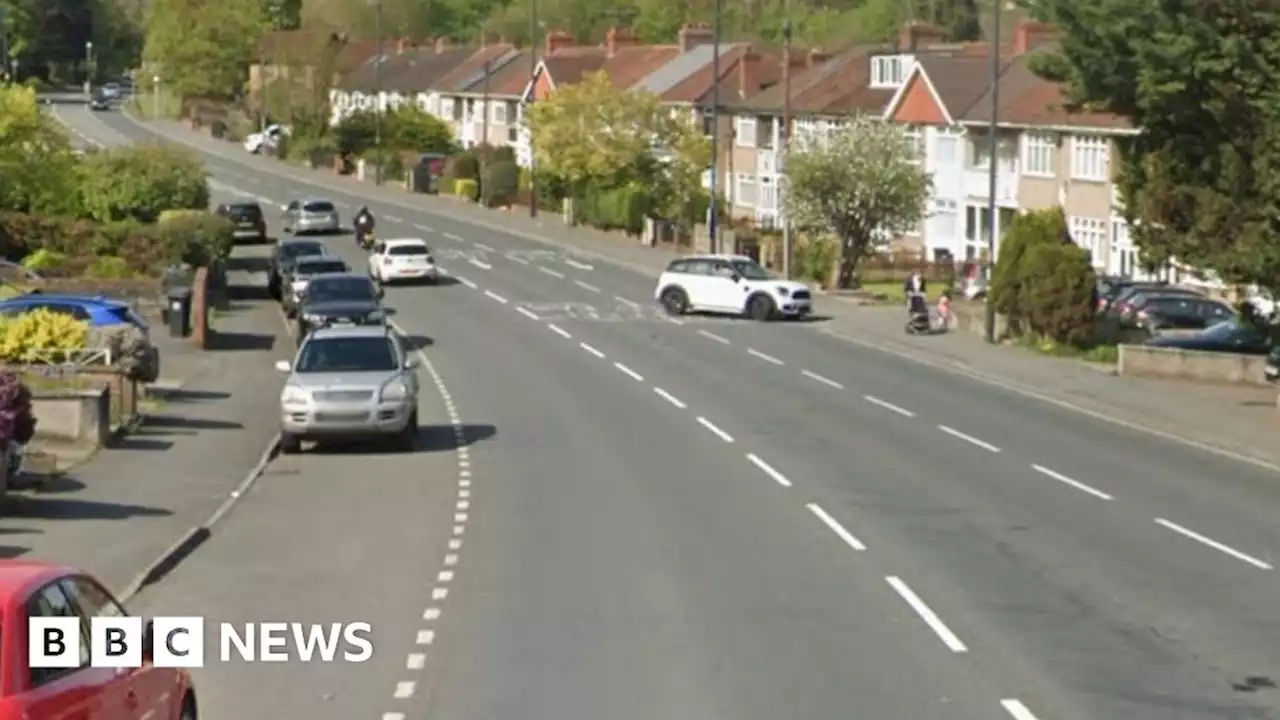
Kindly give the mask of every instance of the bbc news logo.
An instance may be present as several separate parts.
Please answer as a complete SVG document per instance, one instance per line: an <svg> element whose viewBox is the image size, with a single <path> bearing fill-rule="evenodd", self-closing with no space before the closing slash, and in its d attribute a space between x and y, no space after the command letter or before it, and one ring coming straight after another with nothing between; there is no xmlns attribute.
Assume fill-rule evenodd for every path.
<svg viewBox="0 0 1280 720"><path fill-rule="evenodd" d="M362 622L318 624L275 622L237 624L222 622L216 624L217 662L366 662L372 658L371 624ZM96 667L135 668L143 666L144 648L149 642L143 617L93 617L89 628L90 665ZM157 667L196 668L206 665L206 630L204 617L157 617L152 620L149 664ZM33 668L76 668L84 665L80 650L83 631L80 618L28 618L29 666Z"/></svg>

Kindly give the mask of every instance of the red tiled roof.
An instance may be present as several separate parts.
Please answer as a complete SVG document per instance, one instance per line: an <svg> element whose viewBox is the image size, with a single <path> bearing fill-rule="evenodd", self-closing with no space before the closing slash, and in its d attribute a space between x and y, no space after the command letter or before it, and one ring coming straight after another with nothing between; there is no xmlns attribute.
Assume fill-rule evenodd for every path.
<svg viewBox="0 0 1280 720"><path fill-rule="evenodd" d="M517 98L523 95L531 77L530 52L526 50L520 52L494 71L490 77L488 91L490 95L496 96ZM473 94L483 92L483 79L466 89L466 94Z"/></svg>
<svg viewBox="0 0 1280 720"><path fill-rule="evenodd" d="M1030 126L1048 126L1090 128L1104 130L1127 130L1133 128L1126 118L1111 114L1083 111L1073 112L1067 109L1062 86L1037 75L1030 69L1030 58L1035 53L1024 53L1013 60L999 77L999 96L998 121L1003 124ZM991 117L991 97L989 83L979 98L963 115L963 122L988 123Z"/></svg>
<svg viewBox="0 0 1280 720"><path fill-rule="evenodd" d="M334 64L334 71L341 75L353 72L372 58L377 51L377 40L349 40L343 44L337 55Z"/></svg>
<svg viewBox="0 0 1280 720"><path fill-rule="evenodd" d="M601 69L608 74L613 85L621 90L630 88L660 68L669 63L682 53L682 49L676 45L635 45L616 49L614 56L607 59Z"/></svg>
<svg viewBox="0 0 1280 720"><path fill-rule="evenodd" d="M720 54L719 69L719 78L715 78L713 74L715 69L713 64L709 63L686 77L661 95L665 102L683 103L697 103L711 94L717 84L721 87L720 99L722 104L737 93L733 85L739 71L738 65L752 49L748 46L737 46L724 49ZM732 95L726 92L732 88Z"/></svg>
<svg viewBox="0 0 1280 720"><path fill-rule="evenodd" d="M468 57L434 83L433 88L443 93L464 92L484 78L486 62L491 65L491 71L496 69L495 65L505 56L513 53L514 47L508 44L497 44L473 49Z"/></svg>

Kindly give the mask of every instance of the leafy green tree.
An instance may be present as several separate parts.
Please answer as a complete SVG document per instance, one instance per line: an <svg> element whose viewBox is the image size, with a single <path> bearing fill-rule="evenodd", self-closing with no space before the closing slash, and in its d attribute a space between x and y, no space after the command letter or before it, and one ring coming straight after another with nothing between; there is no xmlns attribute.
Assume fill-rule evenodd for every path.
<svg viewBox="0 0 1280 720"><path fill-rule="evenodd" d="M1015 327L1015 331L1020 331L1020 325L1027 313L1027 306L1024 268L1028 254L1033 247L1048 244L1060 245L1071 242L1066 219L1061 207L1018 214L1006 229L1001 239L996 263L992 275L989 299L997 313L1006 316Z"/></svg>
<svg viewBox="0 0 1280 720"><path fill-rule="evenodd" d="M72 195L76 159L65 134L48 115L41 112L35 92L23 86L0 87L0 178L0 210L57 214L74 213L74 208L69 206L68 199Z"/></svg>
<svg viewBox="0 0 1280 720"><path fill-rule="evenodd" d="M920 223L932 186L931 177L913 158L902 127L867 116L857 116L827 139L803 145L791 152L784 169L786 188L783 198L787 214L799 229L833 236L839 240L841 248L837 287L849 287L858 262L874 250L879 241L908 232Z"/></svg>
<svg viewBox="0 0 1280 720"><path fill-rule="evenodd" d="M190 153L165 146L130 146L102 151L86 157L83 163L80 193L83 206L88 216L101 222L132 219L144 222L156 221L165 210L206 209L209 202L209 191L203 164Z"/></svg>
<svg viewBox="0 0 1280 720"><path fill-rule="evenodd" d="M1095 309L1094 298L1096 279L1088 254L1080 247L1072 243L1042 242L1028 247L1020 265L1022 291L1028 327L1037 337L1079 347L1087 346L1092 339Z"/></svg>
<svg viewBox="0 0 1280 720"><path fill-rule="evenodd" d="M386 147L393 150L423 153L437 153L448 154L457 149L451 127L435 116L422 110L416 106L406 105L384 114L384 126Z"/></svg>
<svg viewBox="0 0 1280 720"><path fill-rule="evenodd" d="M166 90L182 98L235 99L242 93L251 53L266 25L262 0L222 0L215 2L200 0L151 0L146 17L146 36L142 57L150 72L158 75Z"/></svg>

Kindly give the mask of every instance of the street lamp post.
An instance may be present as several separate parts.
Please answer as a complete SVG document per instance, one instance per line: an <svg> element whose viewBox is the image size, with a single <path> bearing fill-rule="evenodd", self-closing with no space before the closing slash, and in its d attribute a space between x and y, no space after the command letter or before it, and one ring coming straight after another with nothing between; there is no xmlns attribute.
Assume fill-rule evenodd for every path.
<svg viewBox="0 0 1280 720"><path fill-rule="evenodd" d="M92 79L93 41L86 41L85 46L85 83L84 87L86 96L91 95L92 89Z"/></svg>
<svg viewBox="0 0 1280 720"><path fill-rule="evenodd" d="M383 42L382 15L383 7L382 0L375 0L375 25L376 45L375 68L375 95L376 101L375 124L375 147L376 159L374 181L376 186L382 184L383 145L382 138L384 105L382 84Z"/></svg>
<svg viewBox="0 0 1280 720"><path fill-rule="evenodd" d="M708 227L710 238L710 253L719 253L718 213L719 169L719 115L720 97L719 93L720 79L720 53L722 10L722 0L715 0L713 25L712 90L711 125L711 167Z"/></svg>
<svg viewBox="0 0 1280 720"><path fill-rule="evenodd" d="M530 191L529 214L531 218L536 218L538 214L538 186L533 133L531 128L530 113L536 94L535 83L538 65L537 20L537 0L530 0L530 75L529 94L524 107L524 123L528 141L529 159L529 177Z"/></svg>
<svg viewBox="0 0 1280 720"><path fill-rule="evenodd" d="M990 64L991 104L988 131L989 135L988 204L987 264L991 266L988 272L988 278L993 277L998 241L996 226L998 209L996 200L998 184L997 165L999 147L998 142L999 79L1001 62L1000 42L1003 4L1006 0L995 0L991 60ZM985 300L984 333L986 342L994 344L997 340L995 331L996 319L995 307L990 301L989 293Z"/></svg>
<svg viewBox="0 0 1280 720"><path fill-rule="evenodd" d="M159 75L153 75L152 79L153 83L153 119L158 119L160 116L160 104L159 89L161 79Z"/></svg>
<svg viewBox="0 0 1280 720"><path fill-rule="evenodd" d="M782 73L783 95L783 103L782 126L780 139L781 153L783 161L781 170L785 170L790 148L791 96L791 73L792 27L791 21L787 17L783 25L784 47ZM784 277L789 280L791 276L792 256L792 225L783 203L783 256L782 260ZM785 179L776 183L780 195L779 200L786 198L784 186Z"/></svg>

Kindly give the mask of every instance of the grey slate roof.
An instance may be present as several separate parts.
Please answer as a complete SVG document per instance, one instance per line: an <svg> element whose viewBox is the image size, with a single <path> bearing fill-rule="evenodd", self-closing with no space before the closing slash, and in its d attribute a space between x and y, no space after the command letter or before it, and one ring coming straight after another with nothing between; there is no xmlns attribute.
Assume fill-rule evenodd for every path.
<svg viewBox="0 0 1280 720"><path fill-rule="evenodd" d="M691 50L683 53L634 85L631 89L643 91L657 95L661 95L698 71L712 64L715 45L708 44L695 47ZM732 50L743 44L721 44L719 52L722 57Z"/></svg>

